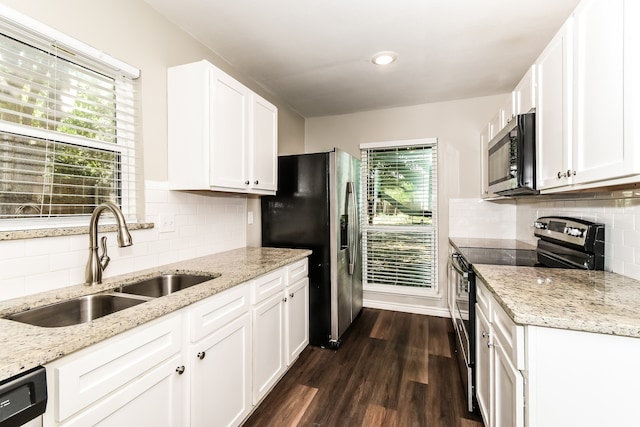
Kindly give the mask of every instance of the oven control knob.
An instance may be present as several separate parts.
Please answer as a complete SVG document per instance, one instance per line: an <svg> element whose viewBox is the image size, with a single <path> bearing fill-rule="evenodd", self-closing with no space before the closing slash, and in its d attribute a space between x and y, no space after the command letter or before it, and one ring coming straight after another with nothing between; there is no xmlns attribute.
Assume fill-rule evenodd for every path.
<svg viewBox="0 0 640 427"><path fill-rule="evenodd" d="M568 227L565 229L565 233L571 236L578 237L583 237L584 231L582 229L574 227Z"/></svg>
<svg viewBox="0 0 640 427"><path fill-rule="evenodd" d="M534 224L534 228L543 230L547 229L547 224L543 222L537 221L535 221Z"/></svg>

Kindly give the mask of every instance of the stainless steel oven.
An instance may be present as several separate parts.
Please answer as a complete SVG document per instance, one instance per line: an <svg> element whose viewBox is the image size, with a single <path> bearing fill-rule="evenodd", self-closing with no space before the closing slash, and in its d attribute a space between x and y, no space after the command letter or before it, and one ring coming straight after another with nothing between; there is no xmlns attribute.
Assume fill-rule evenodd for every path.
<svg viewBox="0 0 640 427"><path fill-rule="evenodd" d="M475 398L475 366L476 352L475 323L476 279L472 264L486 264L596 270L604 270L605 225L580 219L564 217L541 217L534 222L534 236L539 238L537 245L528 249L517 248L517 245L499 247L490 245L487 240L479 239L473 244L451 246L449 261L449 287L454 293L449 300L453 325L456 335L456 351L462 380L466 393L468 410L473 411L477 405Z"/></svg>
<svg viewBox="0 0 640 427"><path fill-rule="evenodd" d="M475 378L474 374L475 358L475 310L476 295L475 290L475 274L472 268L459 252L454 252L449 261L450 283L455 286L455 296L451 313L456 336L457 360L465 392L468 397L467 402L469 412L473 411L476 403L474 399L475 395Z"/></svg>

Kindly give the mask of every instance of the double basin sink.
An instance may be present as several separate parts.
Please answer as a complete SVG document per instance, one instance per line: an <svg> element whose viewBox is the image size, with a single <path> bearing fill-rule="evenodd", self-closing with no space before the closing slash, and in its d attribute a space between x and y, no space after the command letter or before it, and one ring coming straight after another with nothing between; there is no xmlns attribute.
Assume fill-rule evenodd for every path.
<svg viewBox="0 0 640 427"><path fill-rule="evenodd" d="M185 274L163 274L121 286L108 293L100 293L79 297L42 307L24 311L7 317L8 319L41 327L57 327L77 325L132 307L154 298L162 297L218 277L220 274L207 275Z"/></svg>

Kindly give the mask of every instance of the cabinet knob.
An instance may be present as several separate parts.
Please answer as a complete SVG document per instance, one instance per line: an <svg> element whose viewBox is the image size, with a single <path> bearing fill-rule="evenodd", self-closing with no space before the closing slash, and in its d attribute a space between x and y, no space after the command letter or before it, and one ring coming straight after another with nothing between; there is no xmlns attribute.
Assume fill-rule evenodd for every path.
<svg viewBox="0 0 640 427"><path fill-rule="evenodd" d="M185 366L179 366L176 368L176 372L180 375L182 375L185 371Z"/></svg>
<svg viewBox="0 0 640 427"><path fill-rule="evenodd" d="M564 176L562 172L560 170L557 174L557 178L560 179Z"/></svg>
<svg viewBox="0 0 640 427"><path fill-rule="evenodd" d="M492 348L493 346L493 344L492 343L488 341L487 344L487 348Z"/></svg>
<svg viewBox="0 0 640 427"><path fill-rule="evenodd" d="M289 294L290 298L293 298L295 294L293 293L291 293Z"/></svg>
<svg viewBox="0 0 640 427"><path fill-rule="evenodd" d="M284 297L286 298L283 298L282 302L283 300L283 302L287 302L287 297Z"/></svg>
<svg viewBox="0 0 640 427"><path fill-rule="evenodd" d="M259 183L258 179L257 181L256 179L254 182L255 185L258 185Z"/></svg>
<svg viewBox="0 0 640 427"><path fill-rule="evenodd" d="M248 181L247 179L245 182L245 185L249 185L250 183L249 179Z"/></svg>
<svg viewBox="0 0 640 427"><path fill-rule="evenodd" d="M197 357L201 360L205 358L206 354L206 352L202 351L197 354Z"/></svg>

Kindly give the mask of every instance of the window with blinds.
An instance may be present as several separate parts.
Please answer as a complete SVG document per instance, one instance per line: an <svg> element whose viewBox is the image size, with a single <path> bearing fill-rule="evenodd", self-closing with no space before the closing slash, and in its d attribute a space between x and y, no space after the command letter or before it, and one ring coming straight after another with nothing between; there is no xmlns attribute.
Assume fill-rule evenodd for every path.
<svg viewBox="0 0 640 427"><path fill-rule="evenodd" d="M365 286L402 286L435 291L437 286L437 241L436 237L437 189L437 166L436 139L410 141L401 141L385 144L362 144L362 204L361 215L363 250L363 281Z"/></svg>
<svg viewBox="0 0 640 427"><path fill-rule="evenodd" d="M134 78L125 75L99 58L68 46L56 39L3 16L0 20L0 227L19 224L21 229L44 224L55 225L69 218L89 215L98 204L108 200L120 205L127 219L135 218L135 199L136 86Z"/></svg>

